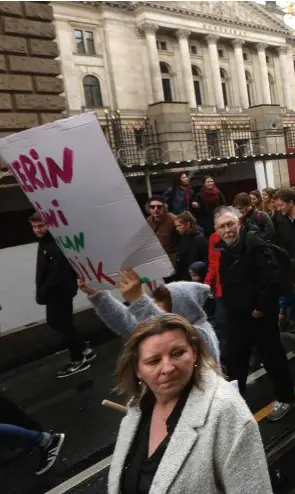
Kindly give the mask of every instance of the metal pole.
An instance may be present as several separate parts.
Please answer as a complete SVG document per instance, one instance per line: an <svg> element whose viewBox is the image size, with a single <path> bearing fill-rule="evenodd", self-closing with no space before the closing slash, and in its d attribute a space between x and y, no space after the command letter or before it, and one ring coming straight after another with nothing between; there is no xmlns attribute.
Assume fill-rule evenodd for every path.
<svg viewBox="0 0 295 494"><path fill-rule="evenodd" d="M152 190L151 185L150 176L148 172L147 171L145 175L146 183L147 192L149 199L152 195Z"/></svg>

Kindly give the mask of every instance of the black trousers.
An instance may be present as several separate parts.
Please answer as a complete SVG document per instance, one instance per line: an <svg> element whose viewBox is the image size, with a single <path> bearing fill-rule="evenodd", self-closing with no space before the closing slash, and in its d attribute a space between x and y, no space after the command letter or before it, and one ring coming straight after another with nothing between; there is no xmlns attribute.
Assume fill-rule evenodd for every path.
<svg viewBox="0 0 295 494"><path fill-rule="evenodd" d="M43 431L41 427L34 419L29 416L20 408L13 402L0 393L0 423L7 424L15 425L31 430Z"/></svg>
<svg viewBox="0 0 295 494"><path fill-rule="evenodd" d="M56 298L51 300L46 306L46 316L47 324L63 336L66 342L70 355L71 361L80 361L83 357L83 351L85 347L84 341L76 331L73 321L73 299L64 297L62 298Z"/></svg>
<svg viewBox="0 0 295 494"><path fill-rule="evenodd" d="M244 318L228 314L228 341L226 365L228 376L231 380L238 379L240 393L244 396L246 391L246 384L248 373L251 350L255 344L258 348L262 361L267 372L273 383L276 399L282 402L292 402L294 399L294 383L290 372L286 355L281 343L278 322L278 309L275 307L262 318L255 319L251 316Z"/></svg>

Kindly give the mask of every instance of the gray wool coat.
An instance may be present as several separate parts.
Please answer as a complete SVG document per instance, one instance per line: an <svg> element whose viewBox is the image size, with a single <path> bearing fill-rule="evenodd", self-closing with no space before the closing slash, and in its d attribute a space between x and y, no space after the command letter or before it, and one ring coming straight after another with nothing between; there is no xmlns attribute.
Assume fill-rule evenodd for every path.
<svg viewBox="0 0 295 494"><path fill-rule="evenodd" d="M178 423L176 427L154 478L149 494L272 494L272 490L263 448L258 426L245 403L233 386L211 370L205 370L201 389L194 386L191 391ZM140 421L141 413L139 407L131 407L122 421L113 457L109 475L108 494L120 494L120 480L126 456L130 448Z"/></svg>

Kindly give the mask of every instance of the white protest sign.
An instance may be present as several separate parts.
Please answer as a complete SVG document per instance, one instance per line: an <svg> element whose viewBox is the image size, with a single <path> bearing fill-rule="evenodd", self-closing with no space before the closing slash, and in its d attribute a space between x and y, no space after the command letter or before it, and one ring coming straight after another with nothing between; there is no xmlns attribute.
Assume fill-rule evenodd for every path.
<svg viewBox="0 0 295 494"><path fill-rule="evenodd" d="M102 288L112 289L118 281L118 271L125 266L134 267L140 276L152 280L171 275L174 268L154 233L148 225L136 201L124 176L114 157L94 113L87 113L8 136L0 140L0 153L34 207L41 215L59 246L80 278L88 282L94 282Z"/></svg>

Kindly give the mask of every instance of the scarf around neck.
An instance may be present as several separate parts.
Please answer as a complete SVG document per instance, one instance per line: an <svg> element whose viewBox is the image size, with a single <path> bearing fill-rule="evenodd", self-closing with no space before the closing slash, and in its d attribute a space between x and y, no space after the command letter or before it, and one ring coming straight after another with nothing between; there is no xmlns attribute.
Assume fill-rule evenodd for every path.
<svg viewBox="0 0 295 494"><path fill-rule="evenodd" d="M205 203L207 204L211 204L212 203L217 202L219 195L219 190L216 185L213 187L214 188L209 190L203 186L201 190L201 193Z"/></svg>

